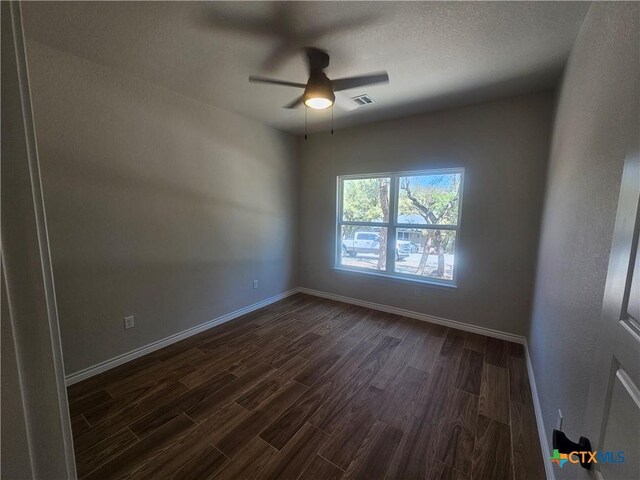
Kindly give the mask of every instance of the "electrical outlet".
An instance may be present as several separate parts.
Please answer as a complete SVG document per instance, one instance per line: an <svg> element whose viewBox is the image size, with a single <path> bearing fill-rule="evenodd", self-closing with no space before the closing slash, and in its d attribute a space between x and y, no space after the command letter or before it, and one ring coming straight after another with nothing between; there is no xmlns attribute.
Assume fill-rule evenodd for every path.
<svg viewBox="0 0 640 480"><path fill-rule="evenodd" d="M556 426L556 430L562 431L563 417L562 413L560 409L558 409L557 414Z"/></svg>
<svg viewBox="0 0 640 480"><path fill-rule="evenodd" d="M253 289L257 289L258 287L258 280L254 280L253 279L252 284Z"/></svg>
<svg viewBox="0 0 640 480"><path fill-rule="evenodd" d="M135 326L134 316L132 315L130 316L128 316L124 317L124 330L132 328Z"/></svg>

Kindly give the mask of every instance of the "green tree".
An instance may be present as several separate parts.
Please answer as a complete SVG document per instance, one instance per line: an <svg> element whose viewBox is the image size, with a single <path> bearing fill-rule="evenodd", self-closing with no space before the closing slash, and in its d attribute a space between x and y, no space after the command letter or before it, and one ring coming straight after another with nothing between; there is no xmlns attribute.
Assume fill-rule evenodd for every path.
<svg viewBox="0 0 640 480"><path fill-rule="evenodd" d="M382 215L382 207L380 197L380 179L373 178L367 179L346 180L344 184L343 208L344 220L349 221L359 221L366 222L379 221L383 220ZM389 179L384 179L387 183Z"/></svg>
<svg viewBox="0 0 640 480"><path fill-rule="evenodd" d="M430 180L428 184L412 181L412 177L405 177L401 179L400 189L399 210L404 214L418 214L423 218L426 224L435 225L456 224L457 220L459 197L459 175L443 175ZM432 250L438 257L437 270L431 274L437 277L444 278L444 254L453 252L453 237L449 232L438 229L434 230L425 230L427 237L417 271L417 275L423 275L426 267L428 258Z"/></svg>
<svg viewBox="0 0 640 480"><path fill-rule="evenodd" d="M343 220L350 221L373 222L378 221L389 222L389 178L371 178L365 179L345 180L343 194ZM380 237L380 249L378 257L378 268L384 270L386 259L387 230L383 228L379 233ZM342 235L350 239L360 227L348 225L343 227Z"/></svg>
<svg viewBox="0 0 640 480"><path fill-rule="evenodd" d="M384 223L389 221L389 178L379 178L378 181L379 198L383 219ZM388 232L387 228L382 228L380 234L380 249L378 257L378 269L382 270L386 268L386 254L387 236Z"/></svg>

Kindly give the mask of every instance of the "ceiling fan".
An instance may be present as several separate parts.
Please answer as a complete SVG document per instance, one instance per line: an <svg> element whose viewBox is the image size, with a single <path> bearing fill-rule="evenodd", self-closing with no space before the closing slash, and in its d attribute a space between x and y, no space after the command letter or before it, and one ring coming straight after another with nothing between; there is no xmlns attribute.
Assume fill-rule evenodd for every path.
<svg viewBox="0 0 640 480"><path fill-rule="evenodd" d="M389 79L387 72L380 72L364 75L330 80L323 70L329 66L330 58L326 51L311 47L305 49L308 64L309 78L306 84L273 79L257 76L250 76L248 81L256 83L264 83L280 85L304 89L303 94L283 107L291 109L303 104L312 109L325 109L332 106L335 101L335 92L370 85L382 83L388 83Z"/></svg>

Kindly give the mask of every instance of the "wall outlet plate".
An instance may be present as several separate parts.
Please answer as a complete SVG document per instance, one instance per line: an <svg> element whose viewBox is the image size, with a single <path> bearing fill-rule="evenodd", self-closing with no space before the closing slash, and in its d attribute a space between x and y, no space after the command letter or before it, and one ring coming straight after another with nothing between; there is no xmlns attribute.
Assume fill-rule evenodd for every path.
<svg viewBox="0 0 640 480"><path fill-rule="evenodd" d="M124 320L124 326L125 330L128 329L133 328L135 325L134 316L132 315L130 316L128 316L124 317L123 322Z"/></svg>
<svg viewBox="0 0 640 480"><path fill-rule="evenodd" d="M253 279L252 284L253 289L257 289L258 287L258 280L254 280Z"/></svg>

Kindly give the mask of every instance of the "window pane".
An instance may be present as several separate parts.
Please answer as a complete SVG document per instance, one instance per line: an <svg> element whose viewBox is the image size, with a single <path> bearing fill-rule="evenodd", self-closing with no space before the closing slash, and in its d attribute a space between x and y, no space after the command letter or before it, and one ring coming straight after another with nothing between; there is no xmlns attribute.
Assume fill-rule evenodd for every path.
<svg viewBox="0 0 640 480"><path fill-rule="evenodd" d="M362 227L358 226L342 225L341 250L339 265L345 267L378 270L385 270L387 237L387 227Z"/></svg>
<svg viewBox="0 0 640 480"><path fill-rule="evenodd" d="M348 221L377 222L389 222L389 192L390 178L370 178L368 179L362 179L344 180L343 185L343 208L342 221Z"/></svg>
<svg viewBox="0 0 640 480"><path fill-rule="evenodd" d="M396 257L395 272L403 274L435 279L448 280L453 280L454 258L456 235L456 231L416 228L414 229L398 229L398 239L396 243Z"/></svg>
<svg viewBox="0 0 640 480"><path fill-rule="evenodd" d="M399 187L398 218L397 223L424 225L430 224L449 225L458 225L458 215L461 177L461 173L446 173L444 174L436 174L400 177Z"/></svg>

